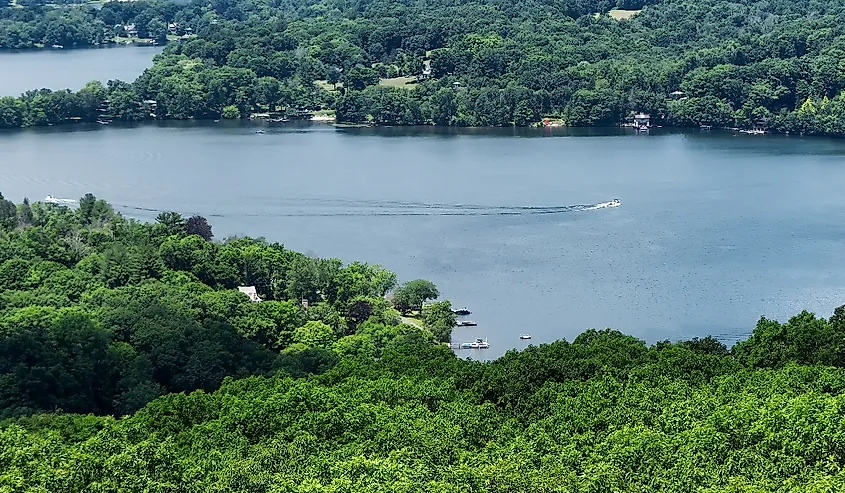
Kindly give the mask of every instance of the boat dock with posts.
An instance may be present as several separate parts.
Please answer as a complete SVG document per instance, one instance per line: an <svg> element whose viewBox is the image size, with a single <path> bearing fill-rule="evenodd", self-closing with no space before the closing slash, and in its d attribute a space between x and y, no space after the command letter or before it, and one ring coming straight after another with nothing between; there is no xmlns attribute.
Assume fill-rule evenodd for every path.
<svg viewBox="0 0 845 493"><path fill-rule="evenodd" d="M474 342L450 343L449 345L451 349L489 349L489 345L486 338L478 338Z"/></svg>

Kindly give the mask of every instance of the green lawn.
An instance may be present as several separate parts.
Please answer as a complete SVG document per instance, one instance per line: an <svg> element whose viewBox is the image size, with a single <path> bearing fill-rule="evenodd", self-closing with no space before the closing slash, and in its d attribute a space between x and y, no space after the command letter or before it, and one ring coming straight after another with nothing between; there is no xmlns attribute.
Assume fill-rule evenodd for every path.
<svg viewBox="0 0 845 493"><path fill-rule="evenodd" d="M624 20L629 19L641 11L642 10L629 10L617 9L613 9L609 11L609 15L613 18L617 20Z"/></svg>
<svg viewBox="0 0 845 493"><path fill-rule="evenodd" d="M319 87L329 92L336 91L335 87L326 80L317 80L313 82ZM339 88L343 87L343 84L339 82L339 83L336 84L336 87Z"/></svg>
<svg viewBox="0 0 845 493"><path fill-rule="evenodd" d="M414 325L420 327L423 325L422 320L419 316L420 315L415 316L413 315L410 315L406 316L402 316L402 321L410 325Z"/></svg>
<svg viewBox="0 0 845 493"><path fill-rule="evenodd" d="M417 85L415 77L394 77L396 78L382 79L379 81L379 85L387 87L398 87L402 88L411 89Z"/></svg>

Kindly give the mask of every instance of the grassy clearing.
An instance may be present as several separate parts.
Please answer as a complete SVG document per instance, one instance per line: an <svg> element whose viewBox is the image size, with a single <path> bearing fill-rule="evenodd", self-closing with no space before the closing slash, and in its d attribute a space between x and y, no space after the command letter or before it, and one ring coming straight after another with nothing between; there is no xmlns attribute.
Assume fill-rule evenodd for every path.
<svg viewBox="0 0 845 493"><path fill-rule="evenodd" d="M629 10L613 9L609 11L609 15L613 18L617 20L625 20L629 19L641 11L642 10Z"/></svg>
<svg viewBox="0 0 845 493"><path fill-rule="evenodd" d="M402 88L411 89L416 86L416 77L394 77L396 78L382 79L379 81L379 85L387 87L398 87Z"/></svg>
<svg viewBox="0 0 845 493"><path fill-rule="evenodd" d="M313 111L313 115L316 116L335 116L336 112L335 110L331 109L321 109L323 110L319 110Z"/></svg>
<svg viewBox="0 0 845 493"><path fill-rule="evenodd" d="M334 86L331 84L326 80L317 80L313 82L320 88L326 91L331 92L336 90ZM343 86L343 84L339 82L336 86L338 88L344 87Z"/></svg>
<svg viewBox="0 0 845 493"><path fill-rule="evenodd" d="M381 79L378 84L385 87L398 87L407 89L411 89L417 85L415 77L397 77L395 78ZM336 90L327 80L317 80L313 83L325 91L332 92ZM339 89L343 87L343 83L339 83L335 86Z"/></svg>
<svg viewBox="0 0 845 493"><path fill-rule="evenodd" d="M421 317L419 313L414 311L405 316L401 317L403 322L410 325L414 325L418 327L422 327L423 323Z"/></svg>

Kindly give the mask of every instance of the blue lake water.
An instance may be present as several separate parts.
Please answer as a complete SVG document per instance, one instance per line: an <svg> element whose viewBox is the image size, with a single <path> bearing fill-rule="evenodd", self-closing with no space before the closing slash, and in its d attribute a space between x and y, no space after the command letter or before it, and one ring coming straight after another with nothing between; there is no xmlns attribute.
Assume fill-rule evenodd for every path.
<svg viewBox="0 0 845 493"><path fill-rule="evenodd" d="M152 66L152 58L162 51L163 47L119 46L106 48L52 50L0 51L0 96L18 96L28 90L44 88L55 90L65 89L78 90L91 80L99 80L104 84L109 80L118 79L132 83L146 68Z"/></svg>
<svg viewBox="0 0 845 493"><path fill-rule="evenodd" d="M143 219L155 216L130 207L169 209L208 216L216 235L259 235L305 253L385 264L404 280L421 277L433 280L457 307L468 306L478 327L455 329L455 342L487 336L492 349L461 353L474 358L497 357L508 349L575 336L587 328L613 327L650 341L717 335L729 343L747 336L761 315L783 320L805 308L825 317L845 301L845 271L839 268L845 255L845 141L693 132L635 136L597 131L573 134L564 130L439 132L429 129L345 129L305 124L268 128L265 135L256 135L252 126L210 124L32 130L0 134L0 190L9 198L78 197L89 191L119 205L119 210ZM622 207L540 214L500 215L509 206L563 206L600 203L618 197ZM533 335L531 342L518 340L525 331Z"/></svg>

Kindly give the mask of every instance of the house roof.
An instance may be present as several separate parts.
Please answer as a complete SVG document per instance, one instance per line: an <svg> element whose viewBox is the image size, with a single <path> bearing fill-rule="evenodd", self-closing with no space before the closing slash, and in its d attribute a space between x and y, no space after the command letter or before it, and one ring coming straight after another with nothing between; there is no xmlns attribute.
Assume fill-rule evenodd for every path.
<svg viewBox="0 0 845 493"><path fill-rule="evenodd" d="M254 286L239 286L238 289L241 292L245 294L253 301L261 301Z"/></svg>

